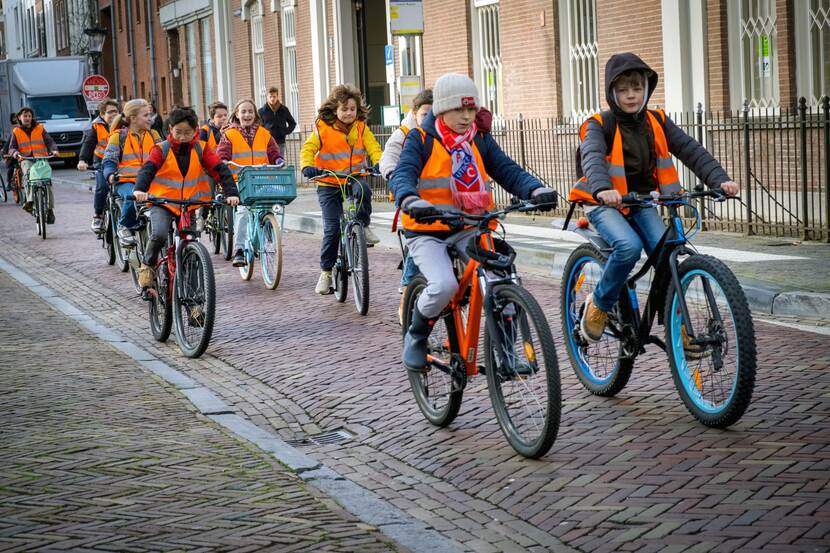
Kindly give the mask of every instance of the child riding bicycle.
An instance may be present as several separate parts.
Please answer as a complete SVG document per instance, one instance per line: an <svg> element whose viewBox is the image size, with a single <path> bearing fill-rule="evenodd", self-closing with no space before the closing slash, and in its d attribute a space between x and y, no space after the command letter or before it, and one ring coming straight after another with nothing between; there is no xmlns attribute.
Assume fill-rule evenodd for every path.
<svg viewBox="0 0 830 553"><path fill-rule="evenodd" d="M310 179L317 177L317 193L323 216L323 237L320 263L321 273L315 288L316 293L324 295L332 293L332 279L331 272L336 262L340 237L340 218L343 207L340 178L325 175L325 170L340 173L354 173L375 165L379 162L382 150L365 121L369 108L365 105L361 92L351 85L338 85L332 91L324 103L319 107L314 129L301 149L300 156L303 176ZM367 242L375 245L379 240L369 227L371 212L371 189L364 179L359 179L360 189L353 192L359 195L357 218L363 225Z"/></svg>
<svg viewBox="0 0 830 553"><path fill-rule="evenodd" d="M197 138L198 119L194 111L187 107L173 109L167 121L169 133L165 141L154 146L137 176L134 193L135 201L147 201L148 195L178 200L198 199L209 200L213 196L207 175L222 183L228 205L237 205L239 200L236 186L231 172L214 151ZM160 251L165 244L172 221L181 212L176 206L154 206L150 211L151 232L144 259L139 271L139 285L143 288L153 287L155 276L154 268Z"/></svg>
<svg viewBox="0 0 830 553"><path fill-rule="evenodd" d="M91 128L85 134L80 153L77 169L82 172L87 171L90 166L94 169L96 183L93 201L94 214L91 226L91 230L96 233L101 233L103 226L103 214L109 189L102 171L103 160L110 136L110 126L115 118L120 112L119 103L115 100L107 98L98 104L98 116L93 120Z"/></svg>
<svg viewBox="0 0 830 553"><path fill-rule="evenodd" d="M630 52L611 56L605 67L606 99L610 110L595 114L584 122L580 129L581 144L579 150L583 176L570 191L568 200L583 203L588 220L613 248L594 292L586 301L581 321L582 336L594 343L600 340L606 325L607 313L614 307L629 274L639 259L643 248L649 253L658 243L666 228L656 207L621 208L622 196L629 192L646 194L658 189L663 195L680 191L680 181L671 156L676 156L710 187L720 188L729 196L737 195L739 188L706 149L682 130L661 110L647 110L647 103L658 82L658 75L638 57Z"/></svg>
<svg viewBox="0 0 830 553"><path fill-rule="evenodd" d="M458 284L447 249L454 245L463 250L464 244L473 234L463 229L454 229L441 222L420 223L418 219L446 212L480 213L494 208L491 178L500 183L508 192L525 199L532 198L549 209L556 206L556 191L544 186L507 156L488 133L479 132L475 120L480 105L477 85L466 75L449 73L439 78L434 85L432 113L425 118L421 127L410 131L390 184L397 204L404 212L402 223L405 229L410 255L429 283L418 299L404 340L403 363L411 371L424 371L427 366L427 341L436 318L456 293Z"/></svg>
<svg viewBox="0 0 830 553"><path fill-rule="evenodd" d="M42 124L37 122L33 110L28 107L23 107L17 112L18 126L13 128L9 149L9 155L15 159L19 160L26 197L23 209L31 213L33 200L33 193L28 181L28 173L34 162L32 160L23 158L57 156L59 152L57 146ZM54 207L54 195L51 186L47 187L48 203L47 224L55 224Z"/></svg>

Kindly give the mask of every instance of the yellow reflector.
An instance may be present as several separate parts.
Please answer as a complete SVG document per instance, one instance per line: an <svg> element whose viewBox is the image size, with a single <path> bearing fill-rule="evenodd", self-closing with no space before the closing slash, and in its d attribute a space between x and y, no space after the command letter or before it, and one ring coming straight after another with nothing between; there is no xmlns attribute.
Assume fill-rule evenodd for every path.
<svg viewBox="0 0 830 553"><path fill-rule="evenodd" d="M583 284L586 277L586 273L581 273L576 283L575 287L575 291L578 292L580 291L581 287Z"/></svg>
<svg viewBox="0 0 830 553"><path fill-rule="evenodd" d="M533 362L535 361L535 352L533 347L531 343L526 341L524 343L524 348L526 356L528 360L528 361Z"/></svg>
<svg viewBox="0 0 830 553"><path fill-rule="evenodd" d="M696 387L697 387L698 391L702 392L702 382L701 377L700 370L698 367L694 372L694 376Z"/></svg>

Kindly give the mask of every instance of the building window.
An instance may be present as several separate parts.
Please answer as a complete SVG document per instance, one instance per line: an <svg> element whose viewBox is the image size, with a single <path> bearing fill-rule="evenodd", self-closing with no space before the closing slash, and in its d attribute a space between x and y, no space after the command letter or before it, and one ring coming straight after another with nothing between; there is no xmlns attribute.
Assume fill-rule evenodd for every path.
<svg viewBox="0 0 830 553"><path fill-rule="evenodd" d="M211 39L211 27L209 18L205 18L200 21L201 29L202 74L204 101L206 105L214 102L213 75L212 44Z"/></svg>
<svg viewBox="0 0 830 553"><path fill-rule="evenodd" d="M289 2L283 2L282 17L282 40L284 52L284 91L283 98L287 107L292 114L295 120L299 119L299 88L297 68L296 49L296 22L294 1Z"/></svg>
<svg viewBox="0 0 830 553"><path fill-rule="evenodd" d="M498 0L475 0L473 4L474 14L474 48L476 80L482 94L481 104L488 109L496 116L500 116L502 111L502 89L499 26L499 7Z"/></svg>
<svg viewBox="0 0 830 553"><path fill-rule="evenodd" d="M55 24L56 38L56 48L59 52L69 47L69 40L68 17L66 0L56 0L53 6Z"/></svg>
<svg viewBox="0 0 830 553"><path fill-rule="evenodd" d="M253 77L253 97L258 105L264 105L266 95L265 86L265 72L264 51L262 7L260 1L256 0L250 7L251 27L250 25L251 34Z"/></svg>
<svg viewBox="0 0 830 553"><path fill-rule="evenodd" d="M197 43L197 24L196 21L186 24L186 40L188 72L189 100L190 105L195 109L199 109L201 105L200 90L200 84L197 72L198 68Z"/></svg>
<svg viewBox="0 0 830 553"><path fill-rule="evenodd" d="M596 0L559 0L560 17L560 30L562 38L562 76L563 112L577 118L582 118L601 110L600 99L598 52L596 21Z"/></svg>
<svg viewBox="0 0 830 553"><path fill-rule="evenodd" d="M404 76L419 76L422 74L421 65L421 35L402 35L398 37L398 47L400 55L400 74Z"/></svg>
<svg viewBox="0 0 830 553"><path fill-rule="evenodd" d="M824 96L830 96L830 0L808 0L794 3L796 54L796 75L798 91L798 95L806 98L809 105L816 106Z"/></svg>
<svg viewBox="0 0 830 553"><path fill-rule="evenodd" d="M751 109L779 107L779 78L777 34L776 0L741 0L728 3L728 11L730 34L730 92L733 108L739 109L745 100Z"/></svg>

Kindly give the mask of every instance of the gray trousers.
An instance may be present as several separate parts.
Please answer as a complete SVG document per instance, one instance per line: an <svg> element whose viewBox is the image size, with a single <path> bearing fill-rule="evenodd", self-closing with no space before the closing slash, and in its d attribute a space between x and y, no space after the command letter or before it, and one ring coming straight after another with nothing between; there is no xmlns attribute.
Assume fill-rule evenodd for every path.
<svg viewBox="0 0 830 553"><path fill-rule="evenodd" d="M418 236L407 241L410 256L427 280L427 286L418 298L417 307L421 314L428 318L434 318L442 311L456 293L458 289L458 284L447 249L453 244L460 253L460 257L466 261L467 257L464 251L468 241L475 236L476 229L469 229L457 233L444 240L430 236Z"/></svg>
<svg viewBox="0 0 830 553"><path fill-rule="evenodd" d="M173 212L162 206L154 206L149 210L150 228L150 234L146 248L144 263L150 267L154 267L158 259L159 252L167 243L168 235L172 224L177 221L177 217ZM195 211L191 213L191 228L195 227L197 219L197 215Z"/></svg>

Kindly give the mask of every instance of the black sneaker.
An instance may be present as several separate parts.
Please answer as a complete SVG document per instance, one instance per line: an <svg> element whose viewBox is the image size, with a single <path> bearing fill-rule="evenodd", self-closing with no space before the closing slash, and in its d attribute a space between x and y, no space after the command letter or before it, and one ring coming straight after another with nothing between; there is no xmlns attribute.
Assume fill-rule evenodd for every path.
<svg viewBox="0 0 830 553"><path fill-rule="evenodd" d="M247 265L247 261L242 249L237 249L232 260L232 266L237 267L243 267Z"/></svg>
<svg viewBox="0 0 830 553"><path fill-rule="evenodd" d="M54 224L56 219L55 218L54 211L50 209L47 213L47 217L46 220L47 224Z"/></svg>

